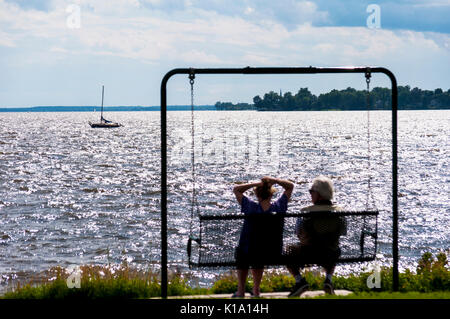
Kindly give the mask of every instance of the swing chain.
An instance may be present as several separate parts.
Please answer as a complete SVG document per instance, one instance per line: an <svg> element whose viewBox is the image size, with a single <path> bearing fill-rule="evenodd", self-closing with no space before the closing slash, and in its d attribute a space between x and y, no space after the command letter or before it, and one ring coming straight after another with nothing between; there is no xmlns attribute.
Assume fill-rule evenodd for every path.
<svg viewBox="0 0 450 319"><path fill-rule="evenodd" d="M189 81L191 90L191 154L192 176L193 189L192 206L192 214L194 210L195 201L196 197L195 178L195 131L194 108L194 82L195 76L194 69L191 68L190 70L189 77Z"/></svg>
<svg viewBox="0 0 450 319"><path fill-rule="evenodd" d="M366 79L366 83L367 83L369 89L369 85L371 76L371 71L370 67L367 67L365 74Z"/></svg>
<svg viewBox="0 0 450 319"><path fill-rule="evenodd" d="M372 192L371 184L372 180L371 167L371 147L370 142L371 138L370 129L370 113L371 99L370 92L371 72L370 67L367 67L365 74L366 81L367 87L366 99L367 111L367 143L368 147L367 154L368 176L368 190L366 202L366 209L369 209L369 202L372 198L372 203L375 208L375 203Z"/></svg>
<svg viewBox="0 0 450 319"><path fill-rule="evenodd" d="M194 69L191 68L190 70L189 77L189 81L191 88L191 117L193 121L194 103L194 87L195 73Z"/></svg>
<svg viewBox="0 0 450 319"><path fill-rule="evenodd" d="M195 157L195 134L194 103L194 89L195 71L191 67L189 75L189 80L191 95L191 154L192 176L192 192L191 213L190 226L189 224L190 231L190 235L188 241L188 257L190 265L191 263L191 258L190 254L191 248L190 248L192 240L193 240L200 244L200 239L193 235L193 223L195 207L199 215L199 209L197 200L196 187Z"/></svg>
<svg viewBox="0 0 450 319"><path fill-rule="evenodd" d="M191 87L193 86L195 77L195 72L193 68L191 68L190 71L189 76Z"/></svg>

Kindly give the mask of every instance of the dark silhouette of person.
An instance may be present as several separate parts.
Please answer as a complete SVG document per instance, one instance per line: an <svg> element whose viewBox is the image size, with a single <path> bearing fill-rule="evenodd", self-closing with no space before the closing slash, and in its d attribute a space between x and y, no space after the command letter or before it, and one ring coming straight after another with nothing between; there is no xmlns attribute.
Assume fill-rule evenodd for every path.
<svg viewBox="0 0 450 319"><path fill-rule="evenodd" d="M288 248L287 257L288 255L288 269L294 277L296 282L289 296L299 296L309 288L309 286L305 279L301 276L300 269L302 269L308 264L317 264L323 267L326 272L326 277L323 286L324 291L330 294L334 294L334 289L332 281L332 276L334 272L337 261L341 253L339 246L339 240L340 236L346 234L346 223L345 218L338 216L333 216L332 212L341 211L342 209L330 201L333 197L334 189L332 181L328 178L324 176L319 176L313 180L312 185L309 191L313 205L303 208L301 212L316 212L309 216L299 217L296 224L296 233L300 241L298 244L292 245Z"/></svg>
<svg viewBox="0 0 450 319"><path fill-rule="evenodd" d="M276 178L267 177L263 177L260 182L240 185L236 185L233 190L237 200L241 206L241 210L245 217L238 245L235 252L238 280L238 290L232 297L241 298L245 296L245 285L249 268L251 268L254 283L252 295L256 297L260 296L260 285L262 278L264 269L264 265L281 256L282 250L284 218L294 186L292 182ZM274 202L271 201L273 195L276 190L272 185L277 184L284 188L283 194ZM244 193L253 187L258 201L256 202L248 198Z"/></svg>

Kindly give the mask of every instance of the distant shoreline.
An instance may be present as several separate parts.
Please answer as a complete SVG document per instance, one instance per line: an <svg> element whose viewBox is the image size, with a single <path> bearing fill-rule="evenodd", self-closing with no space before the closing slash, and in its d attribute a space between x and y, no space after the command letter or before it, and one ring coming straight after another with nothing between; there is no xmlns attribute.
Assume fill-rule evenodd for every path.
<svg viewBox="0 0 450 319"><path fill-rule="evenodd" d="M6 107L0 108L0 113L23 113L46 112L89 112L94 113L94 108L96 112L100 112L100 107L84 106L36 106L34 107ZM104 112L124 112L155 111L160 112L160 106L151 106L147 107L141 106L118 106L116 107L104 107ZM299 110L287 110L273 109L275 110L267 109L260 110L252 109L244 109L234 110L218 109L213 105L200 105L195 107L195 111L244 111L267 112L284 112L301 111ZM191 111L191 106L178 105L176 106L168 106L167 111ZM368 109L361 108L359 109L350 110L342 109L332 109L310 110L301 110L304 111L364 111ZM449 110L450 107L445 107L443 108L422 108L418 109L414 108L399 108L398 110L443 110ZM383 111L389 111L389 109Z"/></svg>
<svg viewBox="0 0 450 319"><path fill-rule="evenodd" d="M101 106L34 106L32 107L6 107L0 108L0 112L95 112L100 112ZM111 106L109 107L104 107L104 112L124 112L147 111L160 111L160 106ZM169 111L186 111L191 110L191 105L176 105L174 106L168 106L167 109ZM216 109L214 105L198 105L200 106L195 106L195 110L210 110L215 111Z"/></svg>

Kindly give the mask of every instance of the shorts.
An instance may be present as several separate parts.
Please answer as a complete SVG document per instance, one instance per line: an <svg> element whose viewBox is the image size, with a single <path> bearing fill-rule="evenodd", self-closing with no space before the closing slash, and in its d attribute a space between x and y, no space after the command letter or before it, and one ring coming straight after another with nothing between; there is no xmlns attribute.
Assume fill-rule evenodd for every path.
<svg viewBox="0 0 450 319"><path fill-rule="evenodd" d="M316 264L325 268L331 268L335 266L341 254L340 248L334 249L310 245L308 246L303 246L300 244L295 244L288 247L288 251L286 253L286 264L291 267L304 267L311 264Z"/></svg>
<svg viewBox="0 0 450 319"><path fill-rule="evenodd" d="M235 251L236 269L250 269L248 268L256 269L263 269L265 265L270 264L273 259L269 257L262 249L256 251L252 251L251 253L245 251L238 246Z"/></svg>

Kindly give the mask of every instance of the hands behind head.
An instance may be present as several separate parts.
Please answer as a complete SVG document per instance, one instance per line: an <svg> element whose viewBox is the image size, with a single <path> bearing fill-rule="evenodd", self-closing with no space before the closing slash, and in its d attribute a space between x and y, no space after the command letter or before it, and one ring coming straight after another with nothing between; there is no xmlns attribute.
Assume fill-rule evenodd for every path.
<svg viewBox="0 0 450 319"><path fill-rule="evenodd" d="M264 183L268 183L269 185L270 186L271 186L276 183L275 179L271 177L267 176L265 176L261 178L261 181L264 185Z"/></svg>

